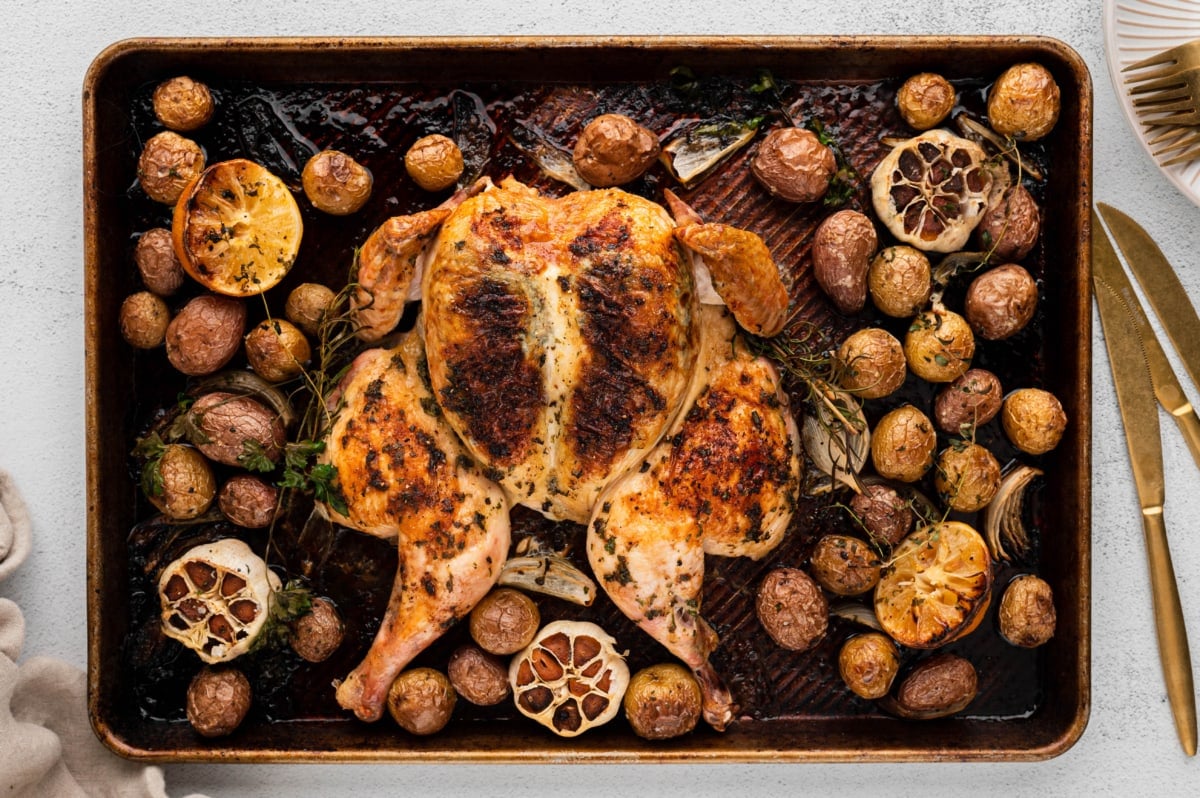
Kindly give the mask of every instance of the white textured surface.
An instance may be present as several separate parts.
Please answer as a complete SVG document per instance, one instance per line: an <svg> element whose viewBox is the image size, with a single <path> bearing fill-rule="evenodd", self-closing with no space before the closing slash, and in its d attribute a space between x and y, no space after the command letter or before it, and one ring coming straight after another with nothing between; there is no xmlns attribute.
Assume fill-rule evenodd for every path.
<svg viewBox="0 0 1200 798"><path fill-rule="evenodd" d="M1034 33L1059 37L1079 51L1090 66L1095 84L1095 197L1134 213L1157 239L1193 297L1200 301L1200 212L1159 174L1123 121L1105 69L1100 1L1094 0L951 2L944 0L812 0L649 3L609 0L601 3L466 1L432 3L319 0L242 3L162 3L133 0L54 2L3 0L0 44L0 370L5 386L0 406L0 463L14 474L33 516L35 548L24 570L3 585L3 594L22 606L29 626L25 656L50 655L85 665L83 378L80 89L86 67L103 47L122 38L141 35L270 35L703 33L707 34ZM1200 762L1184 760L1172 726L1156 653L1141 532L1115 400L1097 320L1094 341L1094 435L1093 708L1089 727L1078 745L1058 759L1038 764L791 766L179 766L166 769L172 796L200 790L213 796L530 795L732 794L935 795L1200 795ZM1168 496L1176 569L1196 652L1200 642L1200 473L1164 417Z"/></svg>

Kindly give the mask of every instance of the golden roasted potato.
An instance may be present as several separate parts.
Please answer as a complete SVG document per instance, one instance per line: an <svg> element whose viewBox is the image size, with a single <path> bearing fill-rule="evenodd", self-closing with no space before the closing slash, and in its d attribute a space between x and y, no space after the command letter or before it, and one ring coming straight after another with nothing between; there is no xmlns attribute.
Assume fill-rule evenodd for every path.
<svg viewBox="0 0 1200 798"><path fill-rule="evenodd" d="M837 361L839 370L838 385L864 399L875 399L887 396L901 387L907 374L907 365L903 349L899 341L883 328L862 328L850 334L837 350Z"/></svg>
<svg viewBox="0 0 1200 798"><path fill-rule="evenodd" d="M302 186L305 194L316 209L331 215L348 215L360 210L370 197L373 185L373 177L370 171L350 156L336 150L323 150L308 160L302 172Z"/></svg>
<svg viewBox="0 0 1200 798"><path fill-rule="evenodd" d="M873 632L854 636L843 645L838 658L839 673L845 684L855 693L865 699L874 700L887 695L899 670L900 662L899 653L894 642L884 634Z"/></svg>
<svg viewBox="0 0 1200 798"><path fill-rule="evenodd" d="M493 590L472 610L469 620L470 635L482 649L492 654L503 655L512 654L526 647L536 634L541 623L540 613L535 602L524 593L510 588L498 588Z"/></svg>
<svg viewBox="0 0 1200 798"><path fill-rule="evenodd" d="M1061 105L1060 89L1048 69L1038 63L1021 63L1008 68L994 83L988 95L987 108L988 120L995 131L1004 136L1011 136L1019 141L1032 141L1042 138L1049 133L1057 121Z"/></svg>
<svg viewBox="0 0 1200 798"><path fill-rule="evenodd" d="M930 382L950 382L959 377L969 369L975 350L974 335L970 325L964 317L952 311L939 308L923 312L914 319L905 338L904 349L910 370L918 376Z"/></svg>
<svg viewBox="0 0 1200 798"><path fill-rule="evenodd" d="M618 114L603 114L590 121L580 134L573 152L573 163L580 176L592 186L609 187L628 183L640 176L656 161L660 151L659 142L654 133L626 116Z"/></svg>
<svg viewBox="0 0 1200 798"><path fill-rule="evenodd" d="M336 296L330 288L318 283L302 283L290 292L285 305L285 317L309 336L316 337L320 334L320 326Z"/></svg>
<svg viewBox="0 0 1200 798"><path fill-rule="evenodd" d="M1000 636L1015 646L1030 648L1039 646L1049 641L1055 633L1057 619L1052 590L1047 582L1034 575L1027 574L1016 577L1006 588L999 607Z"/></svg>
<svg viewBox="0 0 1200 798"><path fill-rule="evenodd" d="M881 312L894 318L908 318L916 315L929 300L932 288L930 261L924 253L913 247L905 245L896 245L881 250L871 262L868 273L868 288L872 301Z"/></svg>
<svg viewBox="0 0 1200 798"><path fill-rule="evenodd" d="M209 462L193 447L181 444L168 444L158 457L148 462L143 470L142 485L147 498L161 513L174 520L189 520L205 513L211 505L216 492L215 479Z"/></svg>
<svg viewBox="0 0 1200 798"><path fill-rule="evenodd" d="M245 338L245 347L247 358L253 370L269 382L281 382L300 375L312 355L310 346L304 334L291 322L281 319L267 319L256 326Z"/></svg>
<svg viewBox="0 0 1200 798"><path fill-rule="evenodd" d="M883 477L904 482L915 482L925 474L933 463L936 444L936 433L931 422L922 412L912 405L905 405L891 411L881 418L872 433L871 442L871 458L876 471Z"/></svg>
<svg viewBox="0 0 1200 798"><path fill-rule="evenodd" d="M843 596L859 595L873 589L880 578L881 560L874 550L864 541L845 535L825 535L817 543L810 557L810 569L812 576L820 586L832 593Z"/></svg>
<svg viewBox="0 0 1200 798"><path fill-rule="evenodd" d="M175 205L186 186L205 169L205 160L203 152L197 143L170 131L165 131L152 137L146 142L138 161L137 174L140 185L152 200L169 205Z"/></svg>
<svg viewBox="0 0 1200 798"><path fill-rule="evenodd" d="M448 137L438 134L431 134L417 140L410 148L405 156L405 167L410 177L424 190L434 192L452 187L462 174L464 167L463 156L457 144Z"/></svg>
<svg viewBox="0 0 1200 798"><path fill-rule="evenodd" d="M935 474L935 485L943 502L952 509L962 512L975 512L987 506L995 496L1000 486L1001 476L1000 466L994 455L987 448L974 443L956 442L942 451L938 456Z"/></svg>
<svg viewBox="0 0 1200 798"><path fill-rule="evenodd" d="M640 737L652 740L668 739L686 734L694 729L702 713L702 695L698 682L688 670L676 663L663 663L648 667L634 674L624 695L623 704L625 714L634 732Z"/></svg>
<svg viewBox="0 0 1200 798"><path fill-rule="evenodd" d="M124 300L119 311L119 320L122 336L132 346L142 349L152 349L162 344L165 338L170 319L169 309L163 300L149 291L143 291L131 295Z"/></svg>
<svg viewBox="0 0 1200 798"><path fill-rule="evenodd" d="M1050 392L1035 388L1025 388L1014 391L1005 398L1001 412L1002 425L1009 440L1021 451L1035 455L1045 454L1055 448L1061 440L1068 422L1064 409L1058 399Z"/></svg>
<svg viewBox="0 0 1200 798"><path fill-rule="evenodd" d="M206 85L187 76L178 76L160 83L153 92L152 103L155 115L164 126L172 130L183 132L192 131L205 125L213 116L215 104L211 93Z"/></svg>
<svg viewBox="0 0 1200 798"><path fill-rule="evenodd" d="M950 113L957 100L956 92L948 80L939 74L925 72L912 76L903 83L897 94L897 104L900 114L910 126L920 131L928 130L942 123Z"/></svg>
<svg viewBox="0 0 1200 798"><path fill-rule="evenodd" d="M434 734L443 729L449 721L456 703L456 693L445 675L431 668L423 667L404 671L393 683L387 695L387 707L394 720L409 733L422 736Z"/></svg>

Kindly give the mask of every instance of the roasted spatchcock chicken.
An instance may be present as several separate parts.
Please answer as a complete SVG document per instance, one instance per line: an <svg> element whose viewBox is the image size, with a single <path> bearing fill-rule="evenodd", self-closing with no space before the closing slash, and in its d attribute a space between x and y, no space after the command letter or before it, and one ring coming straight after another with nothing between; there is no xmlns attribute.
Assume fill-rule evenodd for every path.
<svg viewBox="0 0 1200 798"><path fill-rule="evenodd" d="M324 509L338 524L398 540L400 565L386 616L366 659L338 686L338 702L366 721L380 717L390 682L408 662L481 599L496 581L509 548L508 508L521 503L555 519L589 524L587 551L596 578L620 610L692 669L703 687L705 720L722 730L737 711L731 695L707 659L718 639L699 613L705 555L762 557L779 543L792 515L800 474L798 434L774 367L746 351L734 321L759 334L776 334L786 318L787 293L765 245L752 233L703 221L672 196L675 220L661 205L617 189L582 191L554 199L509 178L497 186L485 180L434 210L389 220L369 237L359 253L352 311L364 341L381 341L398 322L407 299L422 300L418 326L395 347L362 353L330 402L337 410L323 457L335 466L346 513Z"/></svg>

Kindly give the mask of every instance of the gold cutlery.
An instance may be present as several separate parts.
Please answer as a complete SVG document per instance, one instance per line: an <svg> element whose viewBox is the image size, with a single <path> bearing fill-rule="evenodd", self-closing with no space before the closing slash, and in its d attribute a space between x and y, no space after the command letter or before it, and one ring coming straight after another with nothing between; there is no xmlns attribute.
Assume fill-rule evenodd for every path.
<svg viewBox="0 0 1200 798"><path fill-rule="evenodd" d="M1193 757L1197 747L1197 725L1195 696L1187 634L1168 543L1164 515L1165 489L1156 397L1169 396L1176 390L1190 413L1188 405L1112 245L1093 212L1093 281L1126 437L1135 484L1140 503L1147 551L1157 638L1167 692L1179 738L1186 754Z"/></svg>
<svg viewBox="0 0 1200 798"><path fill-rule="evenodd" d="M1151 153L1164 166L1185 162L1200 156L1200 135L1189 128L1200 124L1200 39L1195 39L1124 67L1123 72L1131 74L1124 79L1137 114L1144 125L1165 128L1147 144L1167 143Z"/></svg>

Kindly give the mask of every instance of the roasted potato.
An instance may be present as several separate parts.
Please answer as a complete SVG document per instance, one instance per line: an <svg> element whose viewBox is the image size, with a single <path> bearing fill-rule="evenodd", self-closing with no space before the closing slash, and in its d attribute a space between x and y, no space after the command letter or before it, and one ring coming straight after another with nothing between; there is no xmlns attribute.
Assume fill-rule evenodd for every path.
<svg viewBox="0 0 1200 798"><path fill-rule="evenodd" d="M814 234L812 248L813 277L842 314L858 313L864 307L867 294L867 276L872 258L879 244L873 222L862 213L852 210L842 210L826 218L818 227Z"/></svg>
<svg viewBox="0 0 1200 798"><path fill-rule="evenodd" d="M409 733L422 736L434 734L443 729L449 721L456 702L456 693L445 675L431 668L423 667L404 671L393 683L387 695L387 707L394 720Z"/></svg>
<svg viewBox="0 0 1200 798"><path fill-rule="evenodd" d="M1036 576L1027 574L1016 577L1008 586L1001 600L998 616L1001 636L1010 643L1016 646L1031 648L1042 645L1050 640L1055 632L1057 619L1052 590L1048 583Z"/></svg>
<svg viewBox="0 0 1200 798"><path fill-rule="evenodd" d="M600 187L618 186L630 182L643 174L656 160L660 151L659 142L654 133L626 116L618 114L603 114L589 121L578 138L573 153L573 162L576 170L583 179L593 186Z"/></svg>
<svg viewBox="0 0 1200 798"><path fill-rule="evenodd" d="M899 653L894 642L883 633L871 632L853 637L844 644L839 654L838 661L839 674L848 688L863 698L873 700L882 698L890 691L900 665Z"/></svg>
<svg viewBox="0 0 1200 798"><path fill-rule="evenodd" d="M756 602L757 616L762 626L777 644L789 650L802 651L811 647L823 637L827 629L829 612L828 603L817 584L803 570L781 567L770 571L759 586Z"/></svg>
<svg viewBox="0 0 1200 798"><path fill-rule="evenodd" d="M208 461L193 447L181 444L167 444L160 456L149 461L144 468L142 481L144 490L149 501L166 516L174 520L189 520L205 513L211 505L216 492L215 479Z"/></svg>
<svg viewBox="0 0 1200 798"><path fill-rule="evenodd" d="M132 347L143 349L151 349L160 346L164 341L170 320L169 309L163 300L149 291L143 291L131 295L124 300L119 311L119 320L122 336Z"/></svg>
<svg viewBox="0 0 1200 798"><path fill-rule="evenodd" d="M469 622L470 635L482 649L492 654L503 655L513 654L527 646L537 632L541 624L540 613L535 602L524 593L510 588L498 588L491 591L471 612Z"/></svg>
<svg viewBox="0 0 1200 798"><path fill-rule="evenodd" d="M814 202L824 196L837 169L836 158L831 148L821 142L817 135L810 130L794 127L773 129L761 143L751 165L752 172L760 184L772 195L791 202Z"/></svg>
<svg viewBox="0 0 1200 798"><path fill-rule="evenodd" d="M1061 105L1060 89L1048 69L1038 63L1021 63L1008 68L994 83L988 95L987 112L989 122L994 130L1003 136L1010 136L1020 141L1032 141L1042 138L1052 130L1059 116Z"/></svg>
<svg viewBox="0 0 1200 798"><path fill-rule="evenodd" d="M203 152L197 143L170 131L165 131L152 137L146 142L138 161L137 174L139 182L145 192L152 200L169 205L176 203L186 185L204 170L205 160Z"/></svg>
<svg viewBox="0 0 1200 798"><path fill-rule="evenodd" d="M199 128L208 123L213 115L215 106L211 92L206 85L187 76L179 76L164 81L157 86L152 97L152 104L155 115L164 126L174 131L187 132Z"/></svg>
<svg viewBox="0 0 1200 798"><path fill-rule="evenodd" d="M1016 185L1004 192L985 212L975 232L975 236L981 249L991 251L993 259L1001 261L1017 261L1023 259L1035 247L1040 231L1040 211L1031 194L1022 185Z"/></svg>
<svg viewBox="0 0 1200 798"><path fill-rule="evenodd" d="M275 518L279 493L276 487L255 476L247 474L237 474L229 479L221 488L217 497L218 507L230 522L246 528L256 529L268 527Z"/></svg>
<svg viewBox="0 0 1200 798"><path fill-rule="evenodd" d="M991 452L981 445L959 441L944 449L938 456L935 474L935 485L943 502L952 509L962 512L975 512L987 506L995 496L1000 486L1001 474L999 463Z"/></svg>
<svg viewBox="0 0 1200 798"><path fill-rule="evenodd" d="M879 704L887 711L904 718L921 720L944 717L962 711L974 700L978 687L978 677L974 667L967 659L948 653L938 653L921 662L900 684L893 695L884 697Z"/></svg>
<svg viewBox="0 0 1200 798"><path fill-rule="evenodd" d="M915 519L915 515L907 500L900 496L896 488L880 483L872 483L864 486L863 492L852 497L850 507L873 540L892 546L900 542L912 529Z"/></svg>
<svg viewBox="0 0 1200 798"><path fill-rule="evenodd" d="M884 248L872 259L868 273L868 288L872 301L879 310L890 317L907 318L916 315L929 300L932 288L930 261L924 253L912 246L898 245Z"/></svg>
<svg viewBox="0 0 1200 798"><path fill-rule="evenodd" d="M862 540L844 535L825 535L817 543L810 557L810 569L812 576L820 586L832 593L843 596L860 595L875 587L879 580L882 562L874 550Z"/></svg>
<svg viewBox="0 0 1200 798"><path fill-rule="evenodd" d="M918 376L930 382L950 382L958 378L969 369L975 350L975 341L971 326L964 317L952 311L940 308L926 311L917 316L910 325L904 344L904 349L910 370Z"/></svg>
<svg viewBox="0 0 1200 798"><path fill-rule="evenodd" d="M686 734L694 729L702 713L702 695L698 682L690 672L677 663L665 663L654 665L637 672L631 679L623 699L625 714L634 732L640 737L652 740L668 739Z"/></svg>
<svg viewBox="0 0 1200 798"><path fill-rule="evenodd" d="M273 464L279 459L286 441L286 431L278 414L251 397L224 392L212 392L203 395L196 400L188 411L195 429L199 432L197 447L205 456L217 462L233 466L264 466L255 460L260 457Z"/></svg>
<svg viewBox="0 0 1200 798"><path fill-rule="evenodd" d="M307 335L316 338L320 332L320 326L333 303L336 295L330 288L318 283L301 283L289 293L285 306L285 317L298 327Z"/></svg>
<svg viewBox="0 0 1200 798"><path fill-rule="evenodd" d="M175 294L184 283L186 275L175 253L171 232L165 228L153 228L140 235L134 253L134 258L144 284L149 291L160 296L165 297Z"/></svg>
<svg viewBox="0 0 1200 798"><path fill-rule="evenodd" d="M456 692L462 697L473 704L481 706L493 706L507 698L511 691L508 679L508 667L504 661L474 645L466 644L456 649L451 656L447 668L447 675Z"/></svg>
<svg viewBox="0 0 1200 798"><path fill-rule="evenodd" d="M312 355L308 341L300 329L289 321L281 319L268 319L257 325L245 338L245 351L252 369L264 379L270 382L282 382L300 375Z"/></svg>
<svg viewBox="0 0 1200 798"><path fill-rule="evenodd" d="M939 392L934 403L934 419L938 427L949 434L969 437L970 431L988 422L998 414L1003 402L1003 391L999 380L992 372L982 369L970 369Z"/></svg>
<svg viewBox="0 0 1200 798"><path fill-rule="evenodd" d="M871 458L876 471L883 477L904 482L914 482L923 477L933 463L936 444L936 433L931 422L922 412L912 405L905 405L891 411L881 418L873 431L871 439Z"/></svg>
<svg viewBox="0 0 1200 798"><path fill-rule="evenodd" d="M1010 337L1026 327L1032 319L1036 309L1038 294L1036 282L1024 268L1015 264L1005 264L985 272L974 279L968 289L965 302L965 316L972 329L981 337L988 340L1000 340Z"/></svg>
<svg viewBox="0 0 1200 798"><path fill-rule="evenodd" d="M903 83L897 94L897 104L899 112L906 122L916 130L923 131L936 127L944 121L955 105L957 98L954 88L946 78L938 74L925 72L912 76Z"/></svg>
<svg viewBox="0 0 1200 798"><path fill-rule="evenodd" d="M1045 390L1033 388L1015 390L1004 399L1001 414L1002 425L1007 437L1021 451L1035 455L1044 454L1054 449L1060 442L1068 422L1065 412L1057 397Z"/></svg>
<svg viewBox="0 0 1200 798"><path fill-rule="evenodd" d="M188 720L197 733L205 737L215 737L229 735L242 723L252 703L252 690L248 679L239 669L228 667L213 668L206 666L200 670L190 683L187 693L186 712Z"/></svg>
<svg viewBox="0 0 1200 798"><path fill-rule="evenodd" d="M351 157L337 150L324 150L311 157L302 171L302 186L305 194L316 209L331 215L349 215L359 210L368 200L372 191L373 179L371 172Z"/></svg>
<svg viewBox="0 0 1200 798"><path fill-rule="evenodd" d="M444 135L433 134L417 139L405 155L405 168L411 178L423 189L431 192L444 190L454 185L462 174L464 167L462 152L454 141Z"/></svg>
<svg viewBox="0 0 1200 798"><path fill-rule="evenodd" d="M245 324L246 310L241 300L213 295L202 295L191 299L169 324L165 339L168 360L179 371L191 377L213 373L229 362L240 347Z"/></svg>
<svg viewBox="0 0 1200 798"><path fill-rule="evenodd" d="M327 599L319 597L312 600L310 611L294 621L290 623L288 639L293 650L304 660L315 663L328 659L340 646L344 637L344 626L341 618L334 605Z"/></svg>
<svg viewBox="0 0 1200 798"><path fill-rule="evenodd" d="M857 330L842 343L837 352L839 375L837 380L840 387L865 399L876 399L889 395L901 387L907 374L907 365L903 349L899 341L883 328L870 327Z"/></svg>

